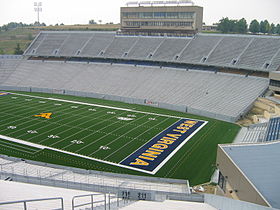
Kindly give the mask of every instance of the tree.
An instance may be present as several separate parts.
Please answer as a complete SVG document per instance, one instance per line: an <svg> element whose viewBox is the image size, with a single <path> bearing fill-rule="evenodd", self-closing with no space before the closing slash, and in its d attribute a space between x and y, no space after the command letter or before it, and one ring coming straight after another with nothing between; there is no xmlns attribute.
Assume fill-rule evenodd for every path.
<svg viewBox="0 0 280 210"><path fill-rule="evenodd" d="M277 24L275 32L276 32L276 34L280 35L280 24Z"/></svg>
<svg viewBox="0 0 280 210"><path fill-rule="evenodd" d="M7 24L6 24L1 27L0 26L0 30L2 30L7 31L12 29L26 27L38 25L45 26L47 25L44 23L40 24L37 22L36 22L33 24L26 24L21 22L17 23L15 22L11 22Z"/></svg>
<svg viewBox="0 0 280 210"><path fill-rule="evenodd" d="M239 20L233 20L226 18L222 18L217 25L219 31L221 31L223 33L246 33L248 29L248 25L246 20L243 18Z"/></svg>
<svg viewBox="0 0 280 210"><path fill-rule="evenodd" d="M2 30L7 31L8 31L8 29L7 25L3 25L2 28Z"/></svg>
<svg viewBox="0 0 280 210"><path fill-rule="evenodd" d="M248 28L248 26L247 21L243 18L239 20L238 20L236 24L237 32L242 33L246 33Z"/></svg>
<svg viewBox="0 0 280 210"><path fill-rule="evenodd" d="M270 29L269 33L272 34L276 34L276 27L273 23L270 25Z"/></svg>
<svg viewBox="0 0 280 210"><path fill-rule="evenodd" d="M223 33L227 33L230 32L231 22L227 17L225 18L223 18L219 21L217 29Z"/></svg>
<svg viewBox="0 0 280 210"><path fill-rule="evenodd" d="M14 54L17 55L22 55L23 53L23 49L22 51L18 42L17 45L15 49L14 50Z"/></svg>
<svg viewBox="0 0 280 210"><path fill-rule="evenodd" d="M89 20L89 24L97 24L93 19L91 20Z"/></svg>
<svg viewBox="0 0 280 210"><path fill-rule="evenodd" d="M33 25L36 26L40 26L40 23L37 21L35 21Z"/></svg>
<svg viewBox="0 0 280 210"><path fill-rule="evenodd" d="M260 26L259 22L255 19L252 21L251 22L249 27L249 31L253 33L257 33L260 32Z"/></svg>
<svg viewBox="0 0 280 210"><path fill-rule="evenodd" d="M263 33L268 33L270 29L270 25L268 21L266 19L265 21L261 21L260 24L260 32Z"/></svg>

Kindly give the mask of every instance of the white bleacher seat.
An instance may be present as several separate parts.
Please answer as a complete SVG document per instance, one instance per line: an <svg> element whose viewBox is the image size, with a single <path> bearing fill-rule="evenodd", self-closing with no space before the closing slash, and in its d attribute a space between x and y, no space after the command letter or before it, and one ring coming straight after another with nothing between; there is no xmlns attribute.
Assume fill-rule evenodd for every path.
<svg viewBox="0 0 280 210"><path fill-rule="evenodd" d="M225 67L233 67L251 70L262 71L270 71L277 70L280 65L280 38L276 37L268 36L238 35L206 34L198 34L194 37L155 37L129 36L117 35L111 32L50 32L46 31L39 34L30 47L26 50L25 55L46 56L58 56L94 58L99 57L119 59L130 59L144 61L157 61L192 64L211 65Z"/></svg>
<svg viewBox="0 0 280 210"><path fill-rule="evenodd" d="M247 77L240 75L233 75L221 73L217 74L205 71L188 71L154 67L141 66L135 67L131 65L119 65L97 64L53 62L43 62L23 61L17 68L1 85L6 86L33 87L41 88L60 89L104 94L131 98L146 99L153 101L170 104L186 106L203 111L212 113L216 115L220 114L232 117L236 117L252 104L256 98L262 94L268 87L268 79L253 77Z"/></svg>

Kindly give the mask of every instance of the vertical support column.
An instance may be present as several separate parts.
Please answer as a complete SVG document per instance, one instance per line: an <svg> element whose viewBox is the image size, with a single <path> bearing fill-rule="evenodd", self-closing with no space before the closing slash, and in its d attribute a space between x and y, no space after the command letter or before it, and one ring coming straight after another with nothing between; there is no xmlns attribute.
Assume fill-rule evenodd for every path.
<svg viewBox="0 0 280 210"><path fill-rule="evenodd" d="M111 196L109 191L108 197L109 195L108 200L108 209L110 210L110 202L111 204L110 200L110 196Z"/></svg>
<svg viewBox="0 0 280 210"><path fill-rule="evenodd" d="M64 205L62 197L61 199L60 197L61 201L61 209L64 210Z"/></svg>
<svg viewBox="0 0 280 210"><path fill-rule="evenodd" d="M91 193L91 209L93 210L93 195Z"/></svg>
<svg viewBox="0 0 280 210"><path fill-rule="evenodd" d="M27 210L27 206L26 201L23 202L24 206L24 210Z"/></svg>
<svg viewBox="0 0 280 210"><path fill-rule="evenodd" d="M105 210L106 210L106 192L104 195L104 202Z"/></svg>

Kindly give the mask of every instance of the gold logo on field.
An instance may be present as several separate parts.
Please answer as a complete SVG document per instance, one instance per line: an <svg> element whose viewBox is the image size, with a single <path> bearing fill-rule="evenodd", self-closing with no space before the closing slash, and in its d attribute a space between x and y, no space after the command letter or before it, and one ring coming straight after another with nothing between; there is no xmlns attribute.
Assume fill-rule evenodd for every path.
<svg viewBox="0 0 280 210"><path fill-rule="evenodd" d="M0 96L5 96L9 94L10 93L0 92Z"/></svg>
<svg viewBox="0 0 280 210"><path fill-rule="evenodd" d="M51 117L52 113L41 113L37 115L32 115L35 117L39 117L47 119L51 119Z"/></svg>

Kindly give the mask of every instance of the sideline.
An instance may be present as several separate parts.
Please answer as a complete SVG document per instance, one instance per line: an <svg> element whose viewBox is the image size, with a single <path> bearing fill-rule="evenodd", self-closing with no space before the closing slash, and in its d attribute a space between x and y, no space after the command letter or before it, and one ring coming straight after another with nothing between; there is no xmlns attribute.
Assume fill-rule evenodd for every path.
<svg viewBox="0 0 280 210"><path fill-rule="evenodd" d="M108 161L100 160L102 159L93 158L83 155L78 154L71 152L65 151L63 150L37 144L29 142L23 140L10 137L6 136L0 134L0 139L2 139L13 142L29 146L41 149L47 149L59 152L66 154L72 155L74 156L83 158L91 160L96 161L103 163L112 165L124 168L138 171L154 175L156 173L154 172L150 172L143 170L127 166L112 162Z"/></svg>
<svg viewBox="0 0 280 210"><path fill-rule="evenodd" d="M35 98L43 99L47 100L58 101L70 103L77 104L85 105L99 107L108 108L112 109L125 111L137 113L148 114L158 116L168 117L173 118L182 119L185 117L182 117L171 115L160 114L151 112L138 111L136 110L121 108L112 106L108 106L104 105L94 104L83 102L67 100L63 99L53 98L49 98L38 96L32 96L32 95L16 93L4 91L6 92L14 95L25 96ZM194 120L198 120L200 119L196 119L192 118ZM203 121L205 121L204 119Z"/></svg>

